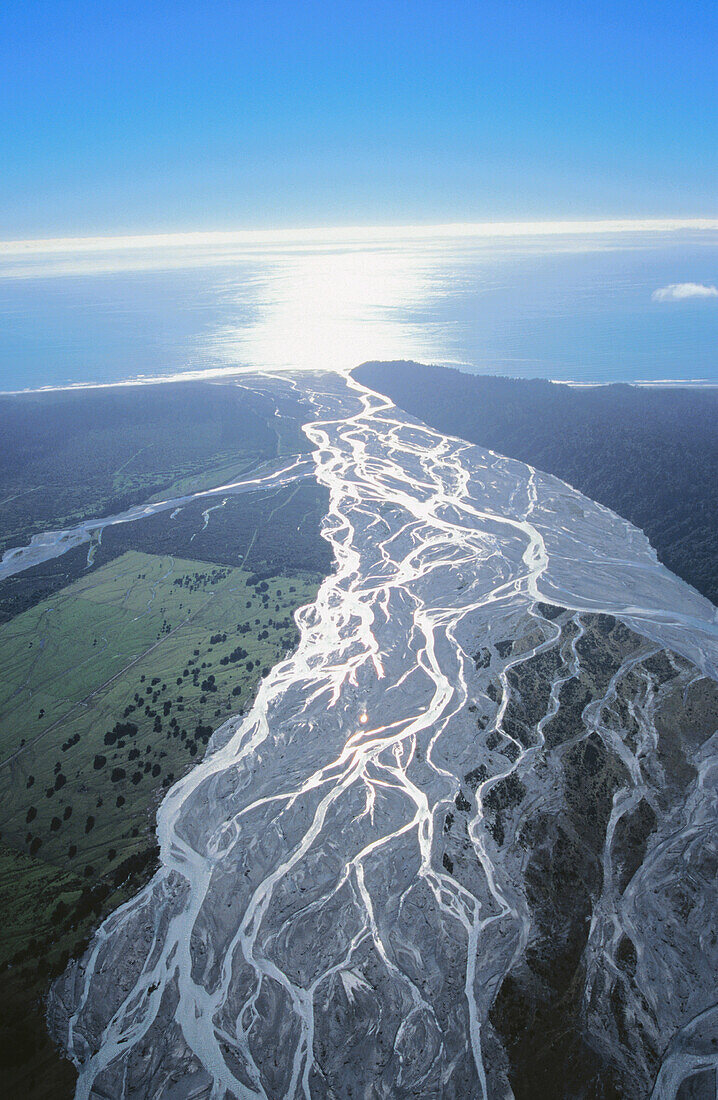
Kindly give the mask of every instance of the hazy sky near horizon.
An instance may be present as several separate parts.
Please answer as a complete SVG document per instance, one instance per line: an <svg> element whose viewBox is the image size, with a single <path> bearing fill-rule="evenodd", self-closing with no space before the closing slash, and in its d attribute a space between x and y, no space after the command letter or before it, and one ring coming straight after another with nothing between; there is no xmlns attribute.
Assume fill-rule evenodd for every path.
<svg viewBox="0 0 718 1100"><path fill-rule="evenodd" d="M550 0L369 0L363 2L297 0L141 0L5 0L0 7L0 239L243 227L391 224L501 219L713 216L718 184L718 5L703 0L587 3Z"/></svg>

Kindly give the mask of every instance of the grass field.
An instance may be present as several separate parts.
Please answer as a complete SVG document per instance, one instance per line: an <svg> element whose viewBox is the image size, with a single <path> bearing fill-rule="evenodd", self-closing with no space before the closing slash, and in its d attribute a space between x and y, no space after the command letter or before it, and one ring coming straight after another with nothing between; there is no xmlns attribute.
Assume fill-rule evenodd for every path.
<svg viewBox="0 0 718 1100"><path fill-rule="evenodd" d="M210 734L225 718L250 706L259 678L297 643L293 610L314 598L318 580L311 575L279 576L262 580L242 569L131 551L0 626L0 909L5 917L0 932L0 963L4 976L0 1005L0 1040L23 1072L30 1054L37 1074L45 1064L40 1000L50 978L78 951L95 923L146 879L154 863L154 814L161 792L201 757ZM22 1095L32 1095L26 1076Z"/></svg>

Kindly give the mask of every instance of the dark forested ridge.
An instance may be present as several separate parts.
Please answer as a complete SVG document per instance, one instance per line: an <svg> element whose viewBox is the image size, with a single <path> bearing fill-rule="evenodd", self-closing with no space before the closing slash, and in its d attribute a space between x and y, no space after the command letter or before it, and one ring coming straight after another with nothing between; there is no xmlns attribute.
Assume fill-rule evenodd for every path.
<svg viewBox="0 0 718 1100"><path fill-rule="evenodd" d="M646 532L662 563L718 604L718 390L697 388L641 388L620 384L583 389L542 381L468 375L457 370L408 362L366 363L354 372L361 382L389 396L396 404L433 427L523 461L555 475L626 518Z"/></svg>
<svg viewBox="0 0 718 1100"><path fill-rule="evenodd" d="M179 493L186 480L208 475L208 484L223 484L259 462L309 449L295 406L280 409L282 416L275 416L275 402L231 383L182 382L8 395L0 395L0 551L28 542L33 534L52 528L70 526L87 517L113 514L175 487ZM197 483L190 488L207 487Z"/></svg>

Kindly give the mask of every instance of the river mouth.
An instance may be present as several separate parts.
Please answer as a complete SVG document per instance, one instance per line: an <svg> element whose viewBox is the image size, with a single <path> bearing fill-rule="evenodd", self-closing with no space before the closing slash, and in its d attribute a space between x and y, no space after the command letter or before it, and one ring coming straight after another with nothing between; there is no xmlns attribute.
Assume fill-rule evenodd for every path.
<svg viewBox="0 0 718 1100"><path fill-rule="evenodd" d="M251 713L227 727L203 762L169 791L158 813L161 870L141 894L110 917L54 990L49 1012L53 1031L79 1068L78 1095L349 1096L368 1090L376 1096L526 1096L541 1039L524 1022L538 1017L549 1034L570 1034L557 1065L576 1074L575 1090L622 1088L625 1095L647 1095L668 1041L710 1004L707 966L691 945L708 903L700 873L683 934L647 898L672 878L678 857L667 836L691 838L696 869L706 865L710 791L701 780L715 761L710 738L688 740L681 705L710 709L718 648L714 608L659 565L642 533L553 477L426 428L347 375L268 375L242 380L266 392L296 390L313 409L305 431L314 448L313 469L331 501L323 528L337 565L299 617L300 646L262 681ZM658 1000L682 959L694 992ZM669 757L661 722L682 736L683 763ZM679 1040L668 1071L675 1077L684 1049ZM628 1020L641 1012L640 1026L630 1036ZM582 992L566 1007L566 989Z"/></svg>

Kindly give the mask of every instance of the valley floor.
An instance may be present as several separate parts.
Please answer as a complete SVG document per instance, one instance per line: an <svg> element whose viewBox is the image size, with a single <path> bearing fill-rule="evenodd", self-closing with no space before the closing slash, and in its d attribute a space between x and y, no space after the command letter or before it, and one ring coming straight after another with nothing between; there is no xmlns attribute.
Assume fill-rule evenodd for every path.
<svg viewBox="0 0 718 1100"><path fill-rule="evenodd" d="M319 483L329 496L323 531L336 561L311 604L298 612L299 644L262 679L250 712L222 726L203 761L170 787L158 811L159 868L149 884L108 918L52 990L50 1027L79 1067L77 1096L456 1097L712 1097L715 1087L717 929L715 921L718 620L713 606L660 565L642 532L557 479L419 424L350 376L243 376L242 383L279 403L298 393L313 414L306 426Z"/></svg>

